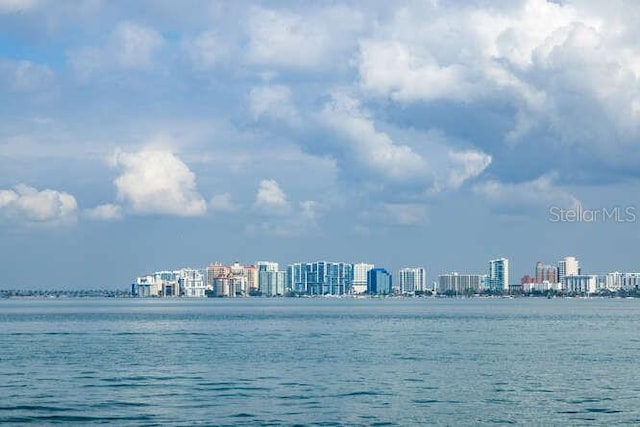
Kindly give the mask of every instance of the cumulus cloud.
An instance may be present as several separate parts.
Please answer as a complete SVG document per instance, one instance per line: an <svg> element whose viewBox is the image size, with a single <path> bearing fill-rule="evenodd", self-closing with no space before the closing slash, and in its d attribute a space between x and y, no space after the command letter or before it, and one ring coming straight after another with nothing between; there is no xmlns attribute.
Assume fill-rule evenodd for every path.
<svg viewBox="0 0 640 427"><path fill-rule="evenodd" d="M270 64L291 67L311 67L320 63L330 45L330 41L326 30L314 24L300 15L286 11L279 11L256 8L250 13L249 22L249 32L250 36L249 55L250 61L262 64Z"/></svg>
<svg viewBox="0 0 640 427"><path fill-rule="evenodd" d="M255 205L260 211L273 214L284 214L288 212L290 208L290 206L286 195L275 180L262 180L259 185L256 196Z"/></svg>
<svg viewBox="0 0 640 427"><path fill-rule="evenodd" d="M33 187L24 184L20 184L9 190L0 190L0 211L4 217L22 224L31 225L42 225L49 226L66 225L76 223L78 206L75 197L68 193L49 189L39 190Z"/></svg>
<svg viewBox="0 0 640 427"><path fill-rule="evenodd" d="M390 97L400 101L417 100L451 99L462 100L471 90L465 74L465 68L457 64L441 65L427 52L420 55L412 51L411 47L398 42L386 41L365 41L361 43L360 52L359 70L363 88L376 94Z"/></svg>
<svg viewBox="0 0 640 427"><path fill-rule="evenodd" d="M441 2L426 2L396 9L389 20L382 23L360 41L356 62L360 87L368 93L404 104L426 103L440 106L445 102L472 107L465 110L478 116L483 108L494 105L510 106L500 114L510 125L497 140L504 145L533 144L545 150L573 150L574 156L557 156L551 159L553 168L561 170L560 163L566 159L575 165L588 160L615 169L623 162L626 169L640 165L640 150L628 150L640 136L640 50L635 42L638 32L635 22L640 15L634 4L622 1L617 8L630 13L624 17L592 2L574 1L562 2L524 0L516 2L496 3L490 9L483 3L472 2L456 6ZM567 179L564 171L560 178Z"/></svg>
<svg viewBox="0 0 640 427"><path fill-rule="evenodd" d="M332 100L326 105L322 114L322 122L346 140L348 144L339 147L345 150L342 154L348 156L347 164L342 167L362 167L369 172L393 181L406 181L424 178L429 172L426 160L409 146L394 142L389 135L384 132L377 130L372 119L361 107L357 100L347 95L339 93L334 93Z"/></svg>
<svg viewBox="0 0 640 427"><path fill-rule="evenodd" d="M259 7L252 8L249 13L248 28L249 39L248 61L254 64L304 70L316 70L320 68L328 68L337 64L332 60L347 51L355 43L356 37L363 27L363 17L359 11L343 6L336 5L327 7L305 7L305 14L290 10L272 10Z"/></svg>
<svg viewBox="0 0 640 427"><path fill-rule="evenodd" d="M209 203L209 207L211 211L218 212L232 212L237 210L238 206L232 201L232 196L228 193L221 193L213 196Z"/></svg>
<svg viewBox="0 0 640 427"><path fill-rule="evenodd" d="M85 214L89 219L101 221L112 221L119 220L123 218L123 211L121 206L113 204L103 204L93 208L85 210Z"/></svg>
<svg viewBox="0 0 640 427"><path fill-rule="evenodd" d="M205 215L206 209L206 203L197 190L195 175L183 161L170 151L151 149L145 149L135 152L122 152L116 153L113 160L114 166L120 169L122 173L114 182L117 189L117 198L134 213L143 214L162 214L188 217Z"/></svg>
<svg viewBox="0 0 640 427"><path fill-rule="evenodd" d="M449 188L456 189L460 187L465 181L478 176L489 166L492 160L491 156L476 150L469 150L465 151L449 151L448 155L450 162L449 175L448 173L447 185Z"/></svg>

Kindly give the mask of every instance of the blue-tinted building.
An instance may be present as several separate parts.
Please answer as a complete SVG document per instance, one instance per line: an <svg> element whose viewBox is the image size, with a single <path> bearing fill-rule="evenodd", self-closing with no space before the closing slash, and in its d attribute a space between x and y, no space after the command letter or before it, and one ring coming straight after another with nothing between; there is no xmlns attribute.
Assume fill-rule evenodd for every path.
<svg viewBox="0 0 640 427"><path fill-rule="evenodd" d="M390 294L392 291L392 276L386 269L382 268L372 268L367 274L367 292L370 294Z"/></svg>
<svg viewBox="0 0 640 427"><path fill-rule="evenodd" d="M352 264L321 261L310 263L298 263L289 265L287 272L287 287L301 293L307 293L311 295L341 295L350 293L353 280L353 269Z"/></svg>

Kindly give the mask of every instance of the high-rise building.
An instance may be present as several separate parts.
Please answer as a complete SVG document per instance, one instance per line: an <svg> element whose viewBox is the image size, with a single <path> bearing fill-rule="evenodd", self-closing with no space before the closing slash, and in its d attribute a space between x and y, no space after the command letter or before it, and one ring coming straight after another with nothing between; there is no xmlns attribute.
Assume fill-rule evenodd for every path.
<svg viewBox="0 0 640 427"><path fill-rule="evenodd" d="M186 268L179 270L178 282L181 290L181 295L188 297L205 297L207 288L202 270Z"/></svg>
<svg viewBox="0 0 640 427"><path fill-rule="evenodd" d="M213 290L214 284L214 280L221 275L226 275L230 274L230 268L224 265L219 262L211 263L207 268L207 283L209 288Z"/></svg>
<svg viewBox="0 0 640 427"><path fill-rule="evenodd" d="M312 295L343 295L351 292L351 287L353 279L353 269L352 264L320 261L311 263L297 263L289 266L287 272L287 284L292 287L295 291Z"/></svg>
<svg viewBox="0 0 640 427"><path fill-rule="evenodd" d="M535 283L541 284L545 282L552 283L558 283L558 267L551 265L546 265L539 261L536 264Z"/></svg>
<svg viewBox="0 0 640 427"><path fill-rule="evenodd" d="M263 297L264 296L272 297L275 296L283 296L285 293L285 279L286 273L283 271L263 270L258 272L259 290Z"/></svg>
<svg viewBox="0 0 640 427"><path fill-rule="evenodd" d="M572 275L579 275L580 273L579 261L574 257L564 257L558 261L558 282L565 285L565 277Z"/></svg>
<svg viewBox="0 0 640 427"><path fill-rule="evenodd" d="M386 269L382 268L374 268L369 270L367 274L367 293L372 294L390 294L392 291L392 275L388 273Z"/></svg>
<svg viewBox="0 0 640 427"><path fill-rule="evenodd" d="M509 261L505 258L500 258L489 261L488 288L493 291L509 292Z"/></svg>
<svg viewBox="0 0 640 427"><path fill-rule="evenodd" d="M411 294L417 292L415 291L421 292L426 289L426 270L422 267L406 267L399 270L398 277L399 291L404 294Z"/></svg>
<svg viewBox="0 0 640 427"><path fill-rule="evenodd" d="M481 291L485 288L486 280L487 276L478 274L459 274L455 272L438 276L437 289L437 293L448 293L463 294L471 292L474 293Z"/></svg>
<svg viewBox="0 0 640 427"><path fill-rule="evenodd" d="M376 266L372 264L362 263L353 264L353 273L352 292L355 294L359 294L367 292L367 273Z"/></svg>
<svg viewBox="0 0 640 427"><path fill-rule="evenodd" d="M258 275L258 289L262 296L281 296L285 294L285 287L286 273L283 271L279 271L279 264L276 262L260 261L256 263Z"/></svg>

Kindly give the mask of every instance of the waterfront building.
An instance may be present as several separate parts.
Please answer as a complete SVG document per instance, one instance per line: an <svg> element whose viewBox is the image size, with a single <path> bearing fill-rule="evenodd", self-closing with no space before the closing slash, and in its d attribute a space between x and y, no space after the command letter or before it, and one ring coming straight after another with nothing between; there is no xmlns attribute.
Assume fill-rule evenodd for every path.
<svg viewBox="0 0 640 427"><path fill-rule="evenodd" d="M562 258L558 261L558 274L557 281L563 285L563 288L566 288L565 277L571 275L579 275L580 273L579 261L574 257L569 256Z"/></svg>
<svg viewBox="0 0 640 427"><path fill-rule="evenodd" d="M626 290L633 290L640 289L640 273L636 273L628 272L624 273L618 272L607 273L604 277L604 285L608 290L616 291L621 289Z"/></svg>
<svg viewBox="0 0 640 427"><path fill-rule="evenodd" d="M558 267L551 265L544 264L539 261L536 263L535 274L535 283L544 283L542 282L557 283L558 281Z"/></svg>
<svg viewBox="0 0 640 427"><path fill-rule="evenodd" d="M181 291L178 279L179 279L179 271L160 271L147 275L138 277L132 286L132 295L136 296L145 297L170 296L179 296Z"/></svg>
<svg viewBox="0 0 640 427"><path fill-rule="evenodd" d="M597 287L597 275L565 275L564 278L564 291L571 293L592 293L596 291Z"/></svg>
<svg viewBox="0 0 640 427"><path fill-rule="evenodd" d="M351 292L351 287L353 279L353 269L352 264L321 261L310 263L298 263L290 265L288 269L287 279L291 287L298 292L305 293L312 295L343 295Z"/></svg>
<svg viewBox="0 0 640 427"><path fill-rule="evenodd" d="M405 294L413 294L416 292L423 292L426 288L426 270L422 267L406 267L400 269L398 273L398 284L400 293Z"/></svg>
<svg viewBox="0 0 640 427"><path fill-rule="evenodd" d="M230 272L230 267L226 266L219 262L216 262L209 265L206 270L207 276L207 284L210 289L214 289L214 280L221 275L227 276Z"/></svg>
<svg viewBox="0 0 640 427"><path fill-rule="evenodd" d="M262 296L280 296L285 294L285 289L286 273L279 271L279 265L277 262L259 261L256 264L258 275L258 290Z"/></svg>
<svg viewBox="0 0 640 427"><path fill-rule="evenodd" d="M374 268L369 270L367 274L367 293L372 294L388 294L392 293L392 276L386 269L382 268Z"/></svg>
<svg viewBox="0 0 640 427"><path fill-rule="evenodd" d="M521 290L526 293L531 292L543 292L551 290L561 290L559 284L554 282L553 283L546 280L540 283L535 281L527 283L521 283Z"/></svg>
<svg viewBox="0 0 640 427"><path fill-rule="evenodd" d="M376 266L372 264L364 263L357 263L353 265L353 271L352 292L355 294L361 294L367 292L367 273Z"/></svg>
<svg viewBox="0 0 640 427"><path fill-rule="evenodd" d="M187 297L205 297L208 289L206 284L204 275L201 270L188 268L184 268L178 271L178 282L180 286L180 294Z"/></svg>
<svg viewBox="0 0 640 427"><path fill-rule="evenodd" d="M246 288L245 293L250 294L258 291L259 284L258 283L258 268L254 265L244 266L244 275L246 279Z"/></svg>
<svg viewBox="0 0 640 427"><path fill-rule="evenodd" d="M487 276L478 274L460 274L456 272L453 272L448 274L438 275L437 290L438 293L452 293L459 294L476 293L481 291L486 287Z"/></svg>
<svg viewBox="0 0 640 427"><path fill-rule="evenodd" d="M505 258L499 258L489 261L488 286L489 290L507 292L509 291L509 260Z"/></svg>
<svg viewBox="0 0 640 427"><path fill-rule="evenodd" d="M306 264L304 263L295 263L288 266L286 272L286 281L285 286L288 291L293 291L297 292L302 293L306 292L307 287L306 282L306 272L305 274Z"/></svg>
<svg viewBox="0 0 640 427"><path fill-rule="evenodd" d="M285 283L286 273L283 271L263 270L259 272L259 291L262 296L274 297L275 296L283 296L285 293Z"/></svg>
<svg viewBox="0 0 640 427"><path fill-rule="evenodd" d="M213 288L212 292L213 296L220 297L224 297L235 296L235 290L232 291L231 283L230 274L220 273L213 281Z"/></svg>

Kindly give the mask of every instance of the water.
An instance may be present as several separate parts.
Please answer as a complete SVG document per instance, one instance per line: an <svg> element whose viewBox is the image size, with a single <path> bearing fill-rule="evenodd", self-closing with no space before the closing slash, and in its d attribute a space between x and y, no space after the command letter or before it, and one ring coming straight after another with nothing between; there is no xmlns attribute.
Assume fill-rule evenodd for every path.
<svg viewBox="0 0 640 427"><path fill-rule="evenodd" d="M495 424L578 425L640 424L640 381L638 374L640 300L568 299L397 299L375 300L335 299L242 299L164 300L60 299L28 300L0 300L0 424L72 424L112 423L119 425L446 425Z"/></svg>

